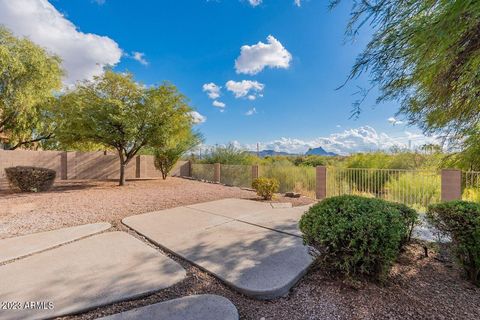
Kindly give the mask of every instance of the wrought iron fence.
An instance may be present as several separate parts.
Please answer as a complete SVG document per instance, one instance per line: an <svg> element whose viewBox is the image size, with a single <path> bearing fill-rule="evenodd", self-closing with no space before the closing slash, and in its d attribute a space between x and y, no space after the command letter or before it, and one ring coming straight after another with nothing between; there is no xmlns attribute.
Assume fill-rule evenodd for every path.
<svg viewBox="0 0 480 320"><path fill-rule="evenodd" d="M441 192L441 177L438 171L416 170L386 169L366 169L329 167L327 173L327 197L339 195L349 194L380 198L391 201L402 203L421 211L424 211L429 204L440 202Z"/></svg>
<svg viewBox="0 0 480 320"><path fill-rule="evenodd" d="M316 177L315 168L313 167L291 166L274 166L263 166L259 167L259 176L263 177L274 178L278 180L280 185L279 192L283 193L288 192L297 192L304 196L315 198Z"/></svg>
<svg viewBox="0 0 480 320"><path fill-rule="evenodd" d="M220 183L230 186L245 187L250 188L252 184L252 166L246 165L221 165L220 174Z"/></svg>
<svg viewBox="0 0 480 320"><path fill-rule="evenodd" d="M199 180L210 181L210 182L214 181L214 165L212 164L192 164L191 169L191 176L195 179Z"/></svg>
<svg viewBox="0 0 480 320"><path fill-rule="evenodd" d="M464 182L462 195L462 199L465 200L469 201L480 202L480 172L470 171L468 172L464 172L463 175L463 182Z"/></svg>

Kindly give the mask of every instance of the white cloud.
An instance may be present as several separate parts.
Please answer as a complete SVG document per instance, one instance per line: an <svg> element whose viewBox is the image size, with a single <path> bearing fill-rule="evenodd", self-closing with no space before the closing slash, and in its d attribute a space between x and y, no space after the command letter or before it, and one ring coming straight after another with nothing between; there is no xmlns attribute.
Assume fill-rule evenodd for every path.
<svg viewBox="0 0 480 320"><path fill-rule="evenodd" d="M262 93L264 89L265 85L256 81L247 80L243 80L238 82L231 80L226 83L226 87L228 91L230 91L234 94L235 98L243 98L245 97L250 100L255 100L258 96L262 97L263 95Z"/></svg>
<svg viewBox="0 0 480 320"><path fill-rule="evenodd" d="M393 137L385 133L380 133L370 126L364 126L358 128L346 130L324 137L320 137L310 140L305 140L285 137L269 142L260 142L260 150L268 150L281 151L296 154L303 154L310 148L315 148L320 146L327 151L343 155L359 152L365 152L383 150L388 150L394 147L407 148L411 141L411 147L415 148L427 143L438 143L437 137L427 137L421 134L405 131L403 135L399 137ZM256 144L239 144L239 146L248 150L256 150Z"/></svg>
<svg viewBox="0 0 480 320"><path fill-rule="evenodd" d="M145 54L140 52L134 52L136 51L132 52L132 58L137 61L143 65L147 66L149 63L145 58Z"/></svg>
<svg viewBox="0 0 480 320"><path fill-rule="evenodd" d="M262 0L248 0L249 4L253 7L255 7L259 5L264 1ZM301 7L301 0L294 0L294 4L299 7ZM98 1L103 1L103 2L106 0L95 0ZM208 1L210 0L206 0Z"/></svg>
<svg viewBox="0 0 480 320"><path fill-rule="evenodd" d="M394 126L396 125L400 125L404 123L404 122L399 120L394 117L391 117L387 119L388 122Z"/></svg>
<svg viewBox="0 0 480 320"><path fill-rule="evenodd" d="M76 26L55 9L47 0L0 0L0 23L4 25L18 36L26 36L36 43L62 58L62 64L67 73L64 81L68 86L79 80L90 79L94 76L102 74L105 66L117 64L121 59L122 51L116 42L107 37L79 31Z"/></svg>
<svg viewBox="0 0 480 320"><path fill-rule="evenodd" d="M216 84L212 82L203 85L203 91L206 92L210 99L217 99L219 96L220 98L220 93L221 87L216 85Z"/></svg>
<svg viewBox="0 0 480 320"><path fill-rule="evenodd" d="M214 107L221 108L225 108L226 106L226 104L220 101L216 100L214 100L212 104Z"/></svg>
<svg viewBox="0 0 480 320"><path fill-rule="evenodd" d="M190 114L190 115L192 119L194 124L199 124L203 123L207 120L206 116L201 115L199 112L195 111L191 111Z"/></svg>
<svg viewBox="0 0 480 320"><path fill-rule="evenodd" d="M254 106L252 109L248 110L245 114L246 116L250 116L256 114L257 114L256 108Z"/></svg>
<svg viewBox="0 0 480 320"><path fill-rule="evenodd" d="M249 4L254 7L255 7L261 4L262 2L262 0L248 0Z"/></svg>
<svg viewBox="0 0 480 320"><path fill-rule="evenodd" d="M286 69L289 67L292 56L283 46L278 40L271 35L267 36L267 44L260 42L254 45L246 45L242 46L240 55L235 62L235 68L237 73L240 73L254 75L262 71L265 67L276 68L282 68Z"/></svg>

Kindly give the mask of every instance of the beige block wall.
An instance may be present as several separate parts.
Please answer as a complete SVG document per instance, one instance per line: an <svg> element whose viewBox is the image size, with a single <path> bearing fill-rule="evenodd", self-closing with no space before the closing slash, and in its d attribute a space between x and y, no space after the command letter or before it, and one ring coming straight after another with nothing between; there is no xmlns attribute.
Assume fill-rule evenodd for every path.
<svg viewBox="0 0 480 320"><path fill-rule="evenodd" d="M55 170L57 173L57 177L61 177L62 171L62 152L58 151L43 151L17 150L12 151L10 150L0 150L0 179L5 179L5 173L4 169L9 167L18 166L34 166L47 168Z"/></svg>
<svg viewBox="0 0 480 320"><path fill-rule="evenodd" d="M4 150L0 150L0 189L6 185L4 168L18 166L32 166L49 168L57 171L57 179L96 179L100 180L109 179L119 179L119 160L117 155L112 153L96 152L78 152L44 151L16 150L10 151ZM145 155L141 155L136 157L129 162L126 169L126 179L145 178L157 178L161 177L161 172L155 169L153 156ZM170 176L182 176L188 171L188 161L179 161L171 172Z"/></svg>

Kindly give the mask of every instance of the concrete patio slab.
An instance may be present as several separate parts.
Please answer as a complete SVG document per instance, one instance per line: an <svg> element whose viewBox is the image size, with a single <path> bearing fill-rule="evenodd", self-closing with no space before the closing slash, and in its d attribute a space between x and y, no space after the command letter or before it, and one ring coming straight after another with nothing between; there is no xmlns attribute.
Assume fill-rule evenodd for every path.
<svg viewBox="0 0 480 320"><path fill-rule="evenodd" d="M134 320L138 319L147 320L206 320L238 320L239 316L236 307L227 299L221 296L205 294L206 295L194 295L176 299L139 308L118 314L102 318L104 320Z"/></svg>
<svg viewBox="0 0 480 320"><path fill-rule="evenodd" d="M141 230L146 234L156 234L160 237L181 239L185 237L225 223L234 219L224 217L185 207L179 207L170 209L143 214L127 217L122 220L123 223L135 230Z"/></svg>
<svg viewBox="0 0 480 320"><path fill-rule="evenodd" d="M286 233L296 236L301 237L302 234L298 226L300 219L304 213L308 210L310 206L298 206L291 208L284 208L272 210L267 210L255 213L238 218L238 220L244 222L256 225L262 227Z"/></svg>
<svg viewBox="0 0 480 320"><path fill-rule="evenodd" d="M0 240L0 263L15 259L51 248L104 231L112 226L108 223L96 223L94 224L90 224L66 228L32 234L18 237L8 238Z"/></svg>
<svg viewBox="0 0 480 320"><path fill-rule="evenodd" d="M270 203L266 202L255 201L242 199L235 199L231 198L229 199L225 199L192 205L186 206L189 208L206 212L223 216L235 219L245 215L252 214L252 213L269 209L273 209Z"/></svg>
<svg viewBox="0 0 480 320"><path fill-rule="evenodd" d="M180 265L139 240L123 232L108 232L81 240L47 251L36 254L0 267L0 301L20 302L20 308L16 310L0 310L0 318L5 320L16 319L44 319L88 310L99 306L137 297L171 286L185 277L185 271ZM36 308L26 310L25 302L36 302Z"/></svg>
<svg viewBox="0 0 480 320"><path fill-rule="evenodd" d="M211 273L240 292L261 299L271 299L285 295L289 290L304 274L308 269L313 260L308 253L308 248L304 246L301 238L237 221L232 221L207 228L202 231L190 233L186 230L175 235L170 232L171 225L166 226L159 223L154 226L151 219L142 220L136 220L134 224L130 224L131 218L125 219L124 223L157 244L178 255ZM176 228L180 230L183 223L182 219L178 219Z"/></svg>

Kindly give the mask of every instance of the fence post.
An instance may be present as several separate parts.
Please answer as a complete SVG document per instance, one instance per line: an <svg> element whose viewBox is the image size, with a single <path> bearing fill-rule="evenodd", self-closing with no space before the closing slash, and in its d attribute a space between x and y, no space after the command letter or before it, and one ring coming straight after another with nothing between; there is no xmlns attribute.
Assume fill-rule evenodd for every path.
<svg viewBox="0 0 480 320"><path fill-rule="evenodd" d="M215 163L214 166L214 182L216 183L220 183L221 171L221 167L220 163Z"/></svg>
<svg viewBox="0 0 480 320"><path fill-rule="evenodd" d="M318 200L322 200L326 198L327 194L326 195L327 187L327 167L325 166L317 166L316 169L316 197Z"/></svg>
<svg viewBox="0 0 480 320"><path fill-rule="evenodd" d="M257 165L252 165L252 181L258 178L259 176L259 166Z"/></svg>
<svg viewBox="0 0 480 320"><path fill-rule="evenodd" d="M461 190L462 180L461 182L462 175L462 171L457 169L442 169L441 174L441 201L448 201L461 199L462 194Z"/></svg>

